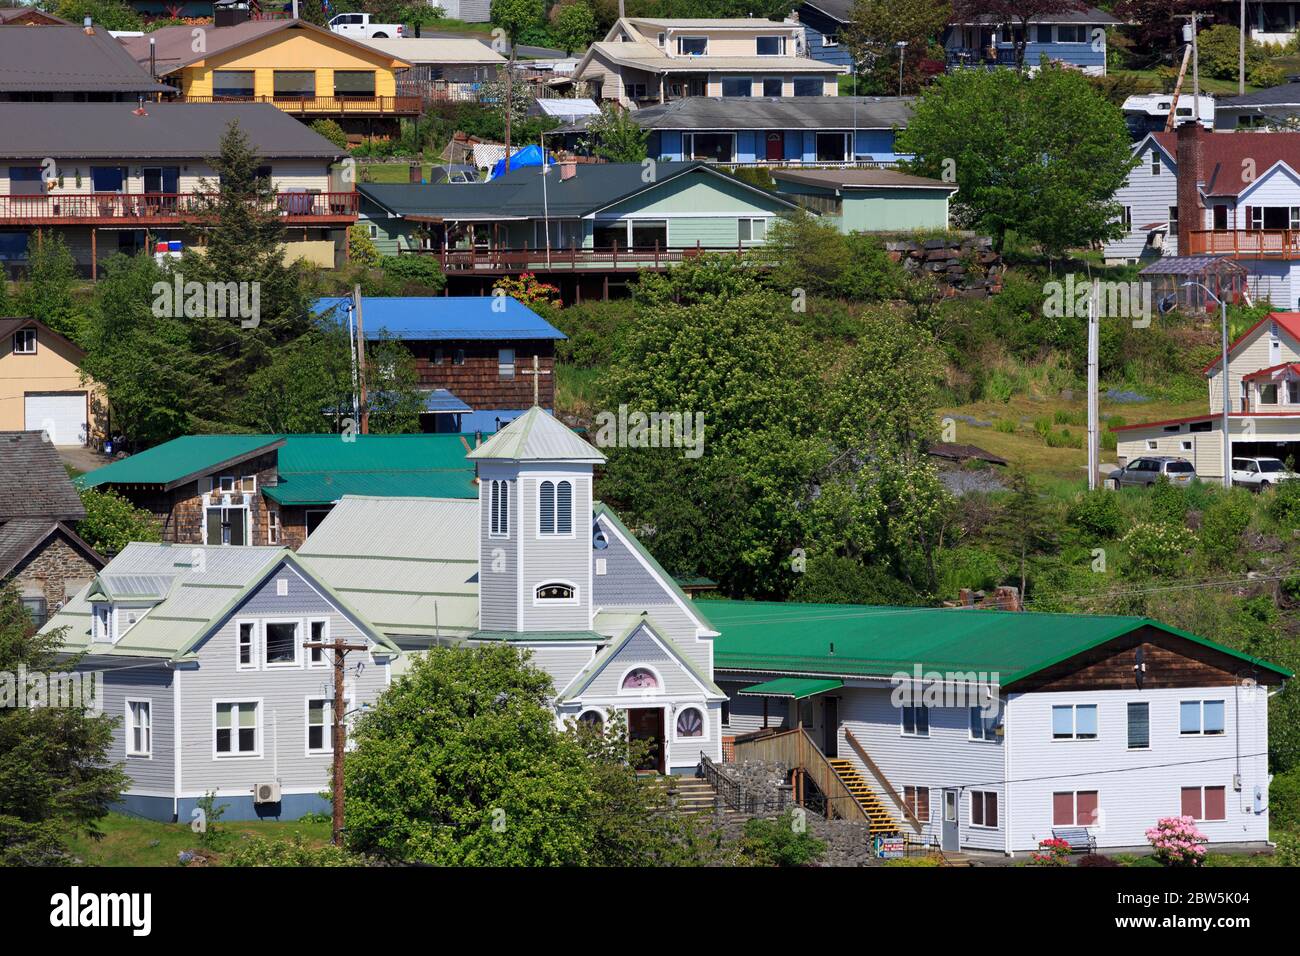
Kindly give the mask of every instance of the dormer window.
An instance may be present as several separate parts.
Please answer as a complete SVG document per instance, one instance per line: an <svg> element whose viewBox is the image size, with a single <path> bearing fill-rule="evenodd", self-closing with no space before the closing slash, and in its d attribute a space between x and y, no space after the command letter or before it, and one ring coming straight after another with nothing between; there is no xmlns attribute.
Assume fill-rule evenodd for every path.
<svg viewBox="0 0 1300 956"><path fill-rule="evenodd" d="M576 602L577 593L574 585L563 582L550 582L537 586L535 593L536 600L540 602L566 602L571 603Z"/></svg>
<svg viewBox="0 0 1300 956"><path fill-rule="evenodd" d="M708 37L677 37L677 55L682 56L703 56L708 54Z"/></svg>
<svg viewBox="0 0 1300 956"><path fill-rule="evenodd" d="M539 536L555 535L560 536L572 535L572 482L565 480L556 481L544 480L539 484L539 503L538 507L539 521Z"/></svg>
<svg viewBox="0 0 1300 956"><path fill-rule="evenodd" d="M37 338L35 329L23 329L14 333L13 338L13 353L27 355L36 354L37 348Z"/></svg>
<svg viewBox="0 0 1300 956"><path fill-rule="evenodd" d="M112 606L106 603L94 603L92 607L92 623L93 629L92 640L97 643L114 643L114 636Z"/></svg>
<svg viewBox="0 0 1300 956"><path fill-rule="evenodd" d="M488 482L489 510L489 536L504 538L509 536L509 505L510 497L509 480L504 480L495 479Z"/></svg>

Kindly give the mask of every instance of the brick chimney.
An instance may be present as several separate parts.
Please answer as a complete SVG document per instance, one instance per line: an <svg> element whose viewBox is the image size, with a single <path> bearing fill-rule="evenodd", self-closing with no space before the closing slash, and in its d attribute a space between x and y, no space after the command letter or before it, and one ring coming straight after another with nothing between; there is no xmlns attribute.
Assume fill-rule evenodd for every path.
<svg viewBox="0 0 1300 956"><path fill-rule="evenodd" d="M1199 192L1199 186L1202 180L1202 137L1206 135L1200 123L1192 122L1177 126L1176 137L1178 228L1178 250L1180 255L1187 255L1191 247L1191 231L1204 228L1204 214Z"/></svg>
<svg viewBox="0 0 1300 956"><path fill-rule="evenodd" d="M560 176L560 180L565 181L576 177L576 161L571 157L567 157L558 161L558 165Z"/></svg>

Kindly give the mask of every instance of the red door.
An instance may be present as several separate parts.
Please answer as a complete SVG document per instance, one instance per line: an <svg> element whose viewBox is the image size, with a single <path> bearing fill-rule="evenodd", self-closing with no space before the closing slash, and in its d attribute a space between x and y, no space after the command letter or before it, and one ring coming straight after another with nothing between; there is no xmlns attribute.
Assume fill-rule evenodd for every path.
<svg viewBox="0 0 1300 956"><path fill-rule="evenodd" d="M636 769L641 771L657 772L661 774L665 773L664 756L664 735L663 718L664 712L662 708L634 708L627 711L629 740L643 742L644 746Z"/></svg>
<svg viewBox="0 0 1300 956"><path fill-rule="evenodd" d="M767 133L766 154L767 161L780 161L784 159L784 132L780 131L775 131Z"/></svg>

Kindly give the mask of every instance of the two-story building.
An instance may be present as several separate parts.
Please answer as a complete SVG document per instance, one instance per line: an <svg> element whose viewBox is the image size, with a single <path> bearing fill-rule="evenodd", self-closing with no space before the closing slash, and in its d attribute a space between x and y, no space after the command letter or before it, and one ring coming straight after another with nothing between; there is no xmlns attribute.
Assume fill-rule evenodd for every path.
<svg viewBox="0 0 1300 956"><path fill-rule="evenodd" d="M143 67L178 88L186 103L268 103L308 123L321 118L336 120L352 137L393 134L400 118L421 115L421 97L397 94L396 75L412 65L389 53L302 20L288 19L259 19L203 28L197 39L191 26L169 26L123 40L128 53Z"/></svg>
<svg viewBox="0 0 1300 956"><path fill-rule="evenodd" d="M52 446L80 446L94 444L106 436L108 408L103 388L83 373L84 350L68 338L34 318L0 318L0 431L24 430L44 433Z"/></svg>
<svg viewBox="0 0 1300 956"><path fill-rule="evenodd" d="M722 19L662 19L627 17L616 20L604 40L591 44L574 72L574 81L587 87L588 95L632 108L694 96L737 98L763 96L835 96L838 92L838 77L848 69L805 56L800 25L750 18Z"/></svg>
<svg viewBox="0 0 1300 956"><path fill-rule="evenodd" d="M1024 68L1031 72L1037 70L1044 59L1078 69L1090 75L1105 76L1107 69L1108 30L1120 25L1120 21L1106 12L1093 7L1082 6L1077 9L1031 16L1028 22L1028 39L1024 46ZM951 23L942 40L949 69L1007 66L1016 66L1016 46L1024 37L1024 25L1018 20L1011 23L999 23L989 16Z"/></svg>
<svg viewBox="0 0 1300 956"><path fill-rule="evenodd" d="M209 159L219 154L222 135L236 122L256 149L275 192L274 204L289 232L288 256L322 259L331 266L346 253L346 228L356 221L357 193L333 167L346 154L333 144L269 104L119 103L0 103L0 235L0 263L12 269L23 266L42 231L61 234L81 270L95 278L100 262L119 252L149 251L157 240L201 241L201 227L219 184Z"/></svg>

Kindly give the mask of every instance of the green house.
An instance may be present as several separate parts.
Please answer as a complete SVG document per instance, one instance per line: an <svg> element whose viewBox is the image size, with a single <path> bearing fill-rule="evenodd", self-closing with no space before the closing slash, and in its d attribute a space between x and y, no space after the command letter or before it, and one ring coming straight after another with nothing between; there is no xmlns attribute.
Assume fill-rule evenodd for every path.
<svg viewBox="0 0 1300 956"><path fill-rule="evenodd" d="M905 232L919 230L946 230L949 226L949 203L957 188L956 184L882 169L866 168L842 168L810 170L773 170L772 175L779 193L798 202L806 208L838 223L842 232Z"/></svg>
<svg viewBox="0 0 1300 956"><path fill-rule="evenodd" d="M414 185L361 184L360 219L383 255L422 250L447 258L513 255L530 261L549 252L552 267L606 266L614 254L651 261L678 258L687 250L739 250L764 244L771 221L797 209L796 199L754 186L706 163L647 163L643 164L557 163L544 176L538 166L515 169L487 183Z"/></svg>

